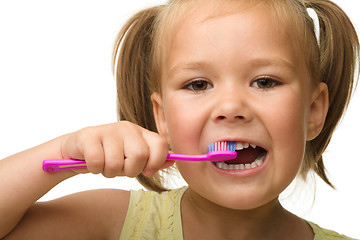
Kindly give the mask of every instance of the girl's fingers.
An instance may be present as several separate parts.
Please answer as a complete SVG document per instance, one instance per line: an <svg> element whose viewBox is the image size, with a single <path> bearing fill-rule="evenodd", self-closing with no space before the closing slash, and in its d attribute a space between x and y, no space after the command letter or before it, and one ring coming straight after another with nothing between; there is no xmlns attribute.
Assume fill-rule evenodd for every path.
<svg viewBox="0 0 360 240"><path fill-rule="evenodd" d="M103 171L104 165L104 152L101 140L99 136L97 127L87 127L76 132L66 135L62 144L61 149L61 153L63 158L72 158L76 159L85 160L87 164L87 171L83 170L74 170L77 172L84 172L99 173Z"/></svg>
<svg viewBox="0 0 360 240"><path fill-rule="evenodd" d="M125 135L127 137L124 141L124 167L123 171L125 176L131 177L135 177L142 172L148 160L150 154L148 145L142 136L141 132L141 128L135 125L128 128L129 134Z"/></svg>
<svg viewBox="0 0 360 240"><path fill-rule="evenodd" d="M176 162L173 160L167 160L167 162L166 160L164 164L161 168L161 169L165 169L170 167Z"/></svg>
<svg viewBox="0 0 360 240"><path fill-rule="evenodd" d="M102 174L106 177L108 178L112 178L118 176L122 176L125 174L123 173L124 165L123 143L122 139L118 139L113 137L111 138L105 138L103 141L104 149L105 161L104 170Z"/></svg>
<svg viewBox="0 0 360 240"><path fill-rule="evenodd" d="M171 166L173 162L166 161L167 156L168 152L168 144L165 138L156 133L143 129L142 132L143 139L144 139L149 147L149 154L148 159L145 166L143 170L143 174L147 176L151 176L157 171L164 168Z"/></svg>
<svg viewBox="0 0 360 240"><path fill-rule="evenodd" d="M106 177L124 176L135 177L142 172L147 176L151 176L157 171L168 167L172 165L175 161L166 161L168 150L168 144L165 138L156 133L152 132L130 122L119 122L115 123L94 127L88 127L68 135L63 145L62 149L63 157L68 158L85 159L88 171L95 174L101 173Z"/></svg>
<svg viewBox="0 0 360 240"><path fill-rule="evenodd" d="M105 158L104 154L104 150L100 140L99 139L95 139L89 138L87 141L86 145L83 150L84 158L87 164L87 167L88 171L95 174L102 173L104 169L104 162Z"/></svg>

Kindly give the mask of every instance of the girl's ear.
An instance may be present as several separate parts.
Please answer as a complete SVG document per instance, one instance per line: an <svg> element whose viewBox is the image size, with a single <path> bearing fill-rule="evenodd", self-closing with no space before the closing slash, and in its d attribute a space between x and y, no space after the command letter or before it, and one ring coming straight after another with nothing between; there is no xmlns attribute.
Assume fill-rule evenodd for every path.
<svg viewBox="0 0 360 240"><path fill-rule="evenodd" d="M166 137L168 140L169 142L168 134L168 130L165 116L163 104L162 99L160 94L156 92L155 92L151 94L151 99L153 106L153 112L156 124L157 129L160 135Z"/></svg>
<svg viewBox="0 0 360 240"><path fill-rule="evenodd" d="M307 135L307 139L308 141L312 140L318 136L322 130L324 125L328 110L329 105L329 101L328 88L326 84L322 82L321 82L315 90L313 91L312 100L310 107L308 122Z"/></svg>

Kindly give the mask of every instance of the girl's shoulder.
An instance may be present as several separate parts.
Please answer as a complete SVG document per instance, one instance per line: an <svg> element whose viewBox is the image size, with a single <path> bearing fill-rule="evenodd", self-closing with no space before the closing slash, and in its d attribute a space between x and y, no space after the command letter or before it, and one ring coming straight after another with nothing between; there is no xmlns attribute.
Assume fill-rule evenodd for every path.
<svg viewBox="0 0 360 240"><path fill-rule="evenodd" d="M356 240L356 239L348 237L344 235L338 233L334 231L322 228L316 224L311 222L308 222L308 223L312 228L314 232L315 235L314 240Z"/></svg>

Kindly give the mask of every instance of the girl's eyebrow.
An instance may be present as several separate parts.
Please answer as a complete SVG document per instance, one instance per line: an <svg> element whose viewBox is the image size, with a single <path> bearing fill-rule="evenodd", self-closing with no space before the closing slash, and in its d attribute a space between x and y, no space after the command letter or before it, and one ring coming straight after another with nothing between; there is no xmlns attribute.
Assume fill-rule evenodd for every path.
<svg viewBox="0 0 360 240"><path fill-rule="evenodd" d="M190 70L190 71L194 71L202 69L211 67L211 64L207 62L203 61L194 61L196 62L180 63L171 68L169 72L168 77L169 78L174 77L172 76L178 73L178 72Z"/></svg>
<svg viewBox="0 0 360 240"><path fill-rule="evenodd" d="M254 68L258 68L271 66L275 66L290 71L295 72L296 68L294 64L289 61L285 60L284 58L276 57L270 58L272 57L268 58L257 58L251 59L244 64L242 65L246 68L250 67ZM195 62L181 63L180 63L171 68L168 75L168 78L172 78L172 77L180 72L185 71L195 71L205 69L211 69L213 65L209 62L205 61L193 61Z"/></svg>
<svg viewBox="0 0 360 240"><path fill-rule="evenodd" d="M294 64L289 61L288 61L283 58L278 57L274 58L257 58L250 61L249 62L250 66L255 67L277 66L279 67L288 69L292 71L295 71L296 68Z"/></svg>

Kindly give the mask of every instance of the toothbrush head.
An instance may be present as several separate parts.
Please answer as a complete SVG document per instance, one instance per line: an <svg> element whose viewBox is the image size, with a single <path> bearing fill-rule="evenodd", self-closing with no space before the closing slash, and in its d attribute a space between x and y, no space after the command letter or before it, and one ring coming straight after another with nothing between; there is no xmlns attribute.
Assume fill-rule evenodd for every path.
<svg viewBox="0 0 360 240"><path fill-rule="evenodd" d="M235 151L236 146L236 142L232 141L219 141L221 142L216 142L209 144L208 148L209 152L216 151Z"/></svg>
<svg viewBox="0 0 360 240"><path fill-rule="evenodd" d="M236 158L237 154L235 150L236 144L236 142L232 141L222 141L220 142L210 143L208 147L209 151L207 154L208 160L211 161L225 161L229 160L234 159Z"/></svg>

